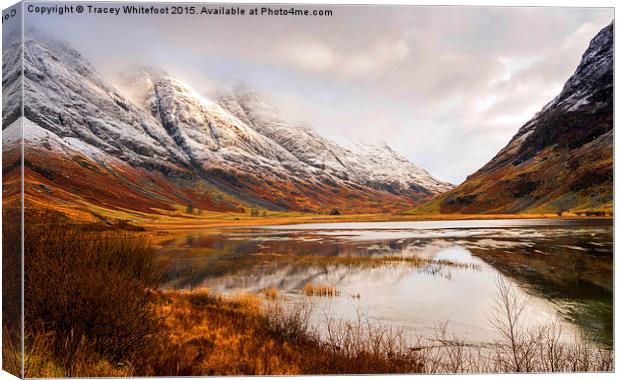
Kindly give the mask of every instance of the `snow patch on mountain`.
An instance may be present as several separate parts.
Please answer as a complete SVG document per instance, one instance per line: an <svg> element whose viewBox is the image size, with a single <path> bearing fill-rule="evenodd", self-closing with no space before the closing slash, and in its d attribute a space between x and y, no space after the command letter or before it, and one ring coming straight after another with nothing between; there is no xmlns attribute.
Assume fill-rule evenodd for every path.
<svg viewBox="0 0 620 380"><path fill-rule="evenodd" d="M61 153L68 156L80 155L90 159L96 163L102 165L113 163L120 163L120 161L111 156L104 151L92 145L78 139L71 137L67 137L63 138L31 121L27 118L20 118L4 129L2 138L4 146L9 147L19 142L23 136L23 141L27 148L30 147L49 151L50 152Z"/></svg>

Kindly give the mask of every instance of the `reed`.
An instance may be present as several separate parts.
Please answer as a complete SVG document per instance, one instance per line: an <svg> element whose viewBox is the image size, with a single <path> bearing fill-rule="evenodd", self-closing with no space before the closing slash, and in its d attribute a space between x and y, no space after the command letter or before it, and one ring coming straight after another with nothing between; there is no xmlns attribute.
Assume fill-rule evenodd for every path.
<svg viewBox="0 0 620 380"><path fill-rule="evenodd" d="M329 285L313 284L309 283L305 285L303 291L306 296L329 297L340 297L340 291L334 287L328 286Z"/></svg>
<svg viewBox="0 0 620 380"><path fill-rule="evenodd" d="M279 294L277 289L273 287L271 287L269 288L263 289L260 293L262 294L270 300L274 301L278 299L279 298Z"/></svg>

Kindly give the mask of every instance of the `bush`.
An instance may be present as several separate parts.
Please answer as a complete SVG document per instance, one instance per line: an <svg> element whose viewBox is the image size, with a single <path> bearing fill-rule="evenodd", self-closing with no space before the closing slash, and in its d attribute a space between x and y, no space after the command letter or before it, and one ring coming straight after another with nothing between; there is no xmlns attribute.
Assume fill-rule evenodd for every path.
<svg viewBox="0 0 620 380"><path fill-rule="evenodd" d="M62 367L69 368L78 354L84 351L85 341L90 350L113 362L126 361L140 354L148 347L149 339L157 330L157 324L150 301L150 288L157 286L161 271L155 259L155 251L149 247L144 237L123 231L87 232L75 225L59 214L30 212L26 215L24 264L25 270L25 326L27 338L45 333L52 336L51 351Z"/></svg>

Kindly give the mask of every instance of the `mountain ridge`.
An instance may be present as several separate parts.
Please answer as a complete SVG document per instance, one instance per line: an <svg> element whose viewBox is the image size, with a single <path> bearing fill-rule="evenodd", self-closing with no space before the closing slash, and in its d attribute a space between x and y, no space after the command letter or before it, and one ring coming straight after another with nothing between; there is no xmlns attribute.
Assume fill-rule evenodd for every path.
<svg viewBox="0 0 620 380"><path fill-rule="evenodd" d="M390 149L371 148L355 151L344 148L322 137L312 130L289 122L274 114L265 117L268 107L257 101L244 111L234 98L210 100L171 75L161 71L141 71L134 79L134 96L129 97L101 76L83 56L65 43L38 36L37 32L29 31L24 40L24 57L25 125L33 131L36 141L27 133L25 158L32 198L45 198L45 202L70 203L70 199L105 207L129 209L135 207L143 211L171 210L183 205L214 211L240 211L251 207L285 211L328 212L331 208L354 213L405 209L449 188L449 184L437 180ZM87 197L80 193L82 187L91 188L87 183L89 177L109 184L115 192L131 194L135 202L125 202L121 196L102 186ZM63 174L48 161L51 155L68 171ZM10 115L18 104L7 105L5 115ZM12 125L11 120L5 119L3 129ZM3 82L7 89L16 81Z"/></svg>

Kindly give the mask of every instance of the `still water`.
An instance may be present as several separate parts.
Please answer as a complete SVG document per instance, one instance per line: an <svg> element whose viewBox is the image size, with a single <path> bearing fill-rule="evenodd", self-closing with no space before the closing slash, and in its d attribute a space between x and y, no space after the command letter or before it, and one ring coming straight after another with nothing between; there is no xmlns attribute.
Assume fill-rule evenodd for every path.
<svg viewBox="0 0 620 380"><path fill-rule="evenodd" d="M264 294L266 289L277 289L277 301L285 305L312 303L313 322L319 329L326 319L355 320L359 318L393 326L412 336L433 337L437 324L447 322L450 333L473 342L489 342L496 336L488 320L494 315L494 298L499 278L513 285L520 296L529 298L525 321L526 325L536 326L558 320L566 324L565 334L585 333L589 338L603 345L613 345L613 222L605 219L498 220L308 224L210 230L180 234L162 239L160 246L161 255L169 261L169 271L162 287L191 289L205 287L211 292L226 295L253 293L269 302ZM339 295L331 297L308 296L304 290L308 284L333 287Z"/></svg>

